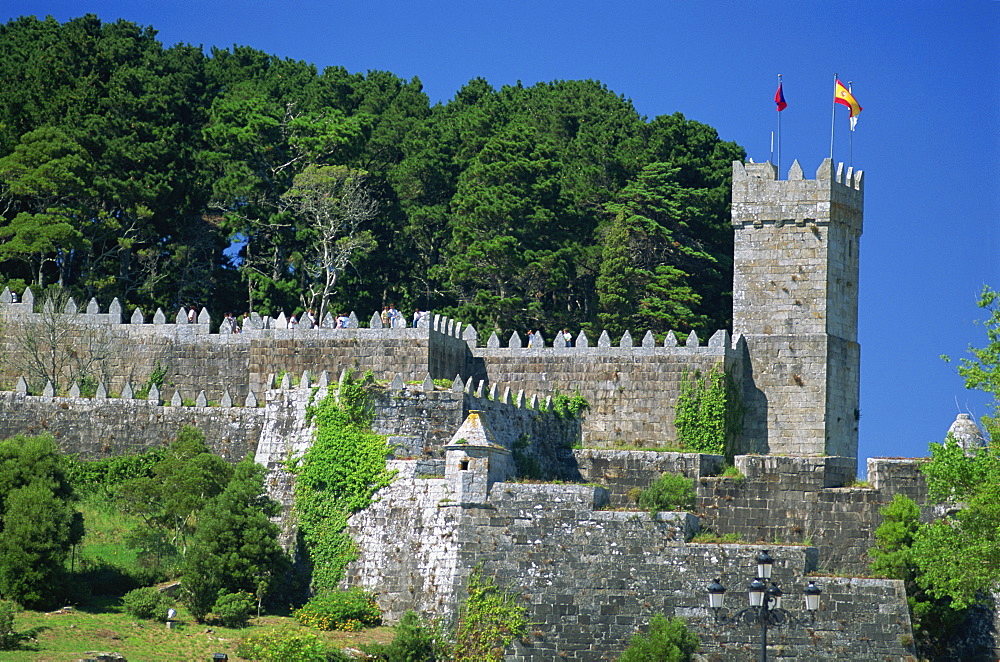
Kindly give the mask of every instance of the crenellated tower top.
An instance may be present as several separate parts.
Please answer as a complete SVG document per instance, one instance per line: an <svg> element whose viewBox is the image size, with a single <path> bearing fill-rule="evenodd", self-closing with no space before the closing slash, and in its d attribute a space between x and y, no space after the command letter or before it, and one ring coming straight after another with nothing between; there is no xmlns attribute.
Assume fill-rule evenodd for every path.
<svg viewBox="0 0 1000 662"><path fill-rule="evenodd" d="M799 162L793 162L786 180L780 180L773 164L733 163L732 222L735 232L733 311L733 330L746 338L752 361L754 387L746 396L766 412L766 421L748 422L748 436L757 438L756 447L764 452L804 455L838 455L856 457L860 351L857 340L859 242L863 223L863 173L825 159L817 169L815 179L805 179Z"/></svg>

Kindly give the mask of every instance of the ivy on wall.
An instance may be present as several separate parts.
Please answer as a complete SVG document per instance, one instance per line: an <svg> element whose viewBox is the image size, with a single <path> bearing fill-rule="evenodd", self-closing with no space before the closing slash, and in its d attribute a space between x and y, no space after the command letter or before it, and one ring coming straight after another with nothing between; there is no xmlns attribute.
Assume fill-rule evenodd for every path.
<svg viewBox="0 0 1000 662"><path fill-rule="evenodd" d="M732 456L732 441L740 432L744 410L739 395L732 378L717 365L709 373L704 375L699 370L683 372L679 386L679 393L675 406L675 426L677 441L682 448L696 452Z"/></svg>
<svg viewBox="0 0 1000 662"><path fill-rule="evenodd" d="M458 662L502 662L505 651L515 638L523 636L527 629L526 609L516 593L503 590L491 579L483 577L481 567L477 566L469 576L467 585L468 597L461 607L455 637L454 659Z"/></svg>
<svg viewBox="0 0 1000 662"><path fill-rule="evenodd" d="M385 438L370 431L372 419L371 393L375 383L370 372L357 381L348 373L338 386L331 386L323 399L309 408L307 415L316 427L314 443L305 454L289 468L295 475L295 502L299 531L313 564L312 586L318 592L335 591L347 565L358 556L357 547L347 532L347 520L352 514L370 506L375 493L392 482L396 472L387 470L385 461L391 450Z"/></svg>

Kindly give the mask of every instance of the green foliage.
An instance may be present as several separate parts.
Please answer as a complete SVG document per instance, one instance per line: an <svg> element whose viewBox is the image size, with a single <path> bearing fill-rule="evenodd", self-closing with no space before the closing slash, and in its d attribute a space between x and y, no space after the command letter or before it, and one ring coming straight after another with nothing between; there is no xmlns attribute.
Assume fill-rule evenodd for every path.
<svg viewBox="0 0 1000 662"><path fill-rule="evenodd" d="M731 455L730 447L732 439L740 432L743 412L738 393L730 377L716 366L709 374L704 376L698 370L682 373L677 400L675 404L675 428L678 442L683 448L702 453Z"/></svg>
<svg viewBox="0 0 1000 662"><path fill-rule="evenodd" d="M890 503L880 510L884 522L875 531L876 545L868 551L872 560L870 567L872 572L889 578L904 580L918 653L922 657L941 660L946 653L948 640L953 636L954 630L965 618L967 610L954 607L950 597L935 597L926 589L924 574L917 564L916 556L919 552L913 546L920 533L920 510L914 501L906 496L897 494Z"/></svg>
<svg viewBox="0 0 1000 662"><path fill-rule="evenodd" d="M948 503L956 506L952 514L920 527L914 539L913 548L914 561L921 573L918 580L934 597L950 597L955 608L963 608L975 602L979 593L1000 587L1000 457L993 446L966 452L949 435L944 444L931 444L931 459L921 467L927 479L929 500L936 503Z"/></svg>
<svg viewBox="0 0 1000 662"><path fill-rule="evenodd" d="M461 607L455 636L454 659L458 662L501 662L504 652L514 639L523 635L527 629L526 608L518 602L518 595L500 589L492 579L483 578L481 568L477 567L469 576L467 589L468 597Z"/></svg>
<svg viewBox="0 0 1000 662"><path fill-rule="evenodd" d="M75 497L65 471L65 461L51 437L32 437L18 436L0 442L0 512L2 516L2 529L0 533L0 595L29 606L51 605L65 596L67 588L65 566L69 551L83 536L82 518L76 513L73 504Z"/></svg>
<svg viewBox="0 0 1000 662"><path fill-rule="evenodd" d="M394 628L394 638L390 644L372 644L361 647L364 652L374 659L390 662L444 662L451 659L450 648L440 627L421 618L417 612L408 610Z"/></svg>
<svg viewBox="0 0 1000 662"><path fill-rule="evenodd" d="M248 625L250 616L256 604L254 596L249 593L241 591L233 593L227 593L220 595L213 606L212 611L223 626L229 628L244 628Z"/></svg>
<svg viewBox="0 0 1000 662"><path fill-rule="evenodd" d="M640 493L638 501L639 506L649 510L653 514L662 511L670 511L689 510L694 507L697 497L692 480L678 474L665 473Z"/></svg>
<svg viewBox="0 0 1000 662"><path fill-rule="evenodd" d="M77 458L67 458L66 475L75 492L82 498L93 495L105 498L113 498L119 485L138 478L153 478L155 465L164 458L166 451L161 448L155 448L137 454L121 455L95 460L84 460Z"/></svg>
<svg viewBox="0 0 1000 662"><path fill-rule="evenodd" d="M289 311L328 297L329 308L377 309L390 297L403 308L424 307L509 334L514 323L553 331L593 324L598 313L613 325L655 328L690 325L725 327L731 265L727 210L731 162L745 155L736 144L720 140L716 130L675 113L647 120L625 99L597 81L577 80L493 88L483 79L470 80L449 102L432 105L418 78L405 80L383 70L351 75L338 66L324 69L243 46L205 52L194 46L163 47L153 30L122 20L106 23L88 14L66 22L28 17L10 20L0 35L0 151L0 234L8 239L0 249L0 278L7 282L64 283L73 293L148 309L176 310L182 304L212 303L213 310ZM321 232L322 203L335 172L363 173L380 213L355 231ZM354 262L355 270L321 259L323 244ZM223 251L235 239L237 260ZM210 207L223 210L220 216L203 215Z"/></svg>
<svg viewBox="0 0 1000 662"><path fill-rule="evenodd" d="M196 527L199 512L209 500L223 491L233 474L233 467L222 458L210 452L205 442L204 433L192 426L183 426L166 453L151 467L152 475L141 475L125 481L117 488L118 501L125 510L143 518L150 528L168 533L170 544L178 549L182 556L186 554L189 541Z"/></svg>
<svg viewBox="0 0 1000 662"><path fill-rule="evenodd" d="M325 645L318 635L305 631L286 628L277 628L255 631L242 639L236 652L240 658L262 662L285 662L292 660L299 662L326 662L327 658Z"/></svg>
<svg viewBox="0 0 1000 662"><path fill-rule="evenodd" d="M329 591L315 595L300 609L294 612L294 617L303 625L323 630L338 630L352 632L378 625L381 621L381 611L375 600L375 596L358 587L353 587L345 591Z"/></svg>
<svg viewBox="0 0 1000 662"><path fill-rule="evenodd" d="M20 608L16 603L6 600L0 600L0 650L16 650L22 642L28 641L37 637L37 635L50 628L43 626L36 627L23 631L19 631L14 629L14 619Z"/></svg>
<svg viewBox="0 0 1000 662"><path fill-rule="evenodd" d="M989 413L982 417L981 421L990 439L995 440L1000 438L1000 292L991 288L987 285L983 289L977 305L989 313L989 317L982 323L986 332L986 344L983 348L968 347L972 358L962 358L958 367L958 373L964 378L966 388L980 390L993 396ZM944 355L946 361L951 359Z"/></svg>
<svg viewBox="0 0 1000 662"><path fill-rule="evenodd" d="M198 523L183 568L183 601L199 622L211 611L221 593L243 592L253 594L274 586L288 566L288 559L278 542L279 528L269 519L279 513L279 505L266 496L264 485L265 470L249 456L238 464L232 479L220 494L208 500L198 514Z"/></svg>
<svg viewBox="0 0 1000 662"><path fill-rule="evenodd" d="M689 662L700 645L699 637L688 630L685 621L679 618L668 618L657 614L650 622L648 635L635 634L628 645L618 662Z"/></svg>
<svg viewBox="0 0 1000 662"><path fill-rule="evenodd" d="M143 587L128 592L122 598L122 604L126 613L138 619L153 619L165 621L167 617L167 611L173 601L154 587Z"/></svg>
<svg viewBox="0 0 1000 662"><path fill-rule="evenodd" d="M590 407L589 402L577 391L573 396L568 396L556 390L552 397L549 411L553 412L558 418L580 418Z"/></svg>
<svg viewBox="0 0 1000 662"><path fill-rule="evenodd" d="M157 360L145 383L140 388L135 391L134 395L136 399L143 400L147 398L150 391L154 385L162 391L162 387L167 373L169 369L161 364L159 360Z"/></svg>
<svg viewBox="0 0 1000 662"><path fill-rule="evenodd" d="M719 474L720 477L726 478L730 478L741 481L745 479L745 475L735 466L727 463Z"/></svg>
<svg viewBox="0 0 1000 662"><path fill-rule="evenodd" d="M391 483L395 473L386 470L386 459L392 451L385 437L372 433L369 428L372 416L369 404L369 390L374 387L371 375L367 374L359 381L348 374L338 387L331 387L322 401L310 409L308 415L316 424L316 436L313 444L300 459L290 467L295 474L295 497L299 528L313 564L313 586L319 592L334 590L342 577L347 564L356 557L356 548L346 532L347 518L352 514L370 505L375 492Z"/></svg>

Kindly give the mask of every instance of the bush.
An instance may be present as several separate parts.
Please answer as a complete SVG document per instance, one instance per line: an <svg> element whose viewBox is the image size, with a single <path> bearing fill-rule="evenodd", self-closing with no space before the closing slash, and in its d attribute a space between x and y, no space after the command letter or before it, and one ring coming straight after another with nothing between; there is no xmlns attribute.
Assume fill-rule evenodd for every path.
<svg viewBox="0 0 1000 662"><path fill-rule="evenodd" d="M688 631L685 622L679 618L668 619L661 615L657 615L651 620L648 635L636 634L617 662L689 662L701 643L698 636Z"/></svg>
<svg viewBox="0 0 1000 662"><path fill-rule="evenodd" d="M294 617L303 625L323 630L359 631L366 626L377 626L381 620L381 612L375 601L374 595L356 587L345 591L322 593L311 598L308 603L294 613Z"/></svg>
<svg viewBox="0 0 1000 662"><path fill-rule="evenodd" d="M249 617L255 606L254 596L246 592L222 594L216 601L212 610L222 625L229 628L243 628L248 625Z"/></svg>
<svg viewBox="0 0 1000 662"><path fill-rule="evenodd" d="M451 659L444 635L434 624L423 621L417 613L411 610L406 612L394 629L395 637L390 644L373 644L361 647L364 652L375 659L390 662L437 662Z"/></svg>
<svg viewBox="0 0 1000 662"><path fill-rule="evenodd" d="M236 651L237 655L244 659L262 662L285 662L292 659L298 662L324 662L328 659L323 642L318 635L309 632L284 628L258 631L242 639Z"/></svg>
<svg viewBox="0 0 1000 662"><path fill-rule="evenodd" d="M130 591L123 596L122 603L126 613L136 618L147 619L166 620L166 612L172 601L154 587L145 587Z"/></svg>
<svg viewBox="0 0 1000 662"><path fill-rule="evenodd" d="M19 632L14 629L14 619L15 615L20 609L19 605L13 602L5 600L0 600L0 650L14 650L18 648L20 643L34 638L41 632L49 628L42 626Z"/></svg>
<svg viewBox="0 0 1000 662"><path fill-rule="evenodd" d="M697 496L694 490L693 481L677 474L665 473L648 488L641 492L638 502L640 507L649 509L652 514L661 511L671 511L688 510L694 507Z"/></svg>

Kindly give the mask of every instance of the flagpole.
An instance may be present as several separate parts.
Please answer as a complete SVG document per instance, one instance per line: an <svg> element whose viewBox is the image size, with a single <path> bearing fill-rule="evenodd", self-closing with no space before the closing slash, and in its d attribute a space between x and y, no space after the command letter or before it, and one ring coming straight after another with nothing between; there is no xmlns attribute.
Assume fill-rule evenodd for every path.
<svg viewBox="0 0 1000 662"><path fill-rule="evenodd" d="M832 162L834 151L834 142L835 122L836 102L832 103L831 124L830 158ZM836 97L836 89L837 73L833 73L834 81L835 99Z"/></svg>
<svg viewBox="0 0 1000 662"><path fill-rule="evenodd" d="M777 158L778 179L781 179L781 112L779 108L777 114L778 147ZM782 75L778 73L778 86L781 90Z"/></svg>
<svg viewBox="0 0 1000 662"><path fill-rule="evenodd" d="M773 162L774 158L774 144L775 132L771 130L770 151L770 155L769 162Z"/></svg>
<svg viewBox="0 0 1000 662"><path fill-rule="evenodd" d="M849 167L853 167L853 143L854 125L852 122L851 126L851 130L849 136ZM853 97L852 81L848 81L848 90Z"/></svg>

